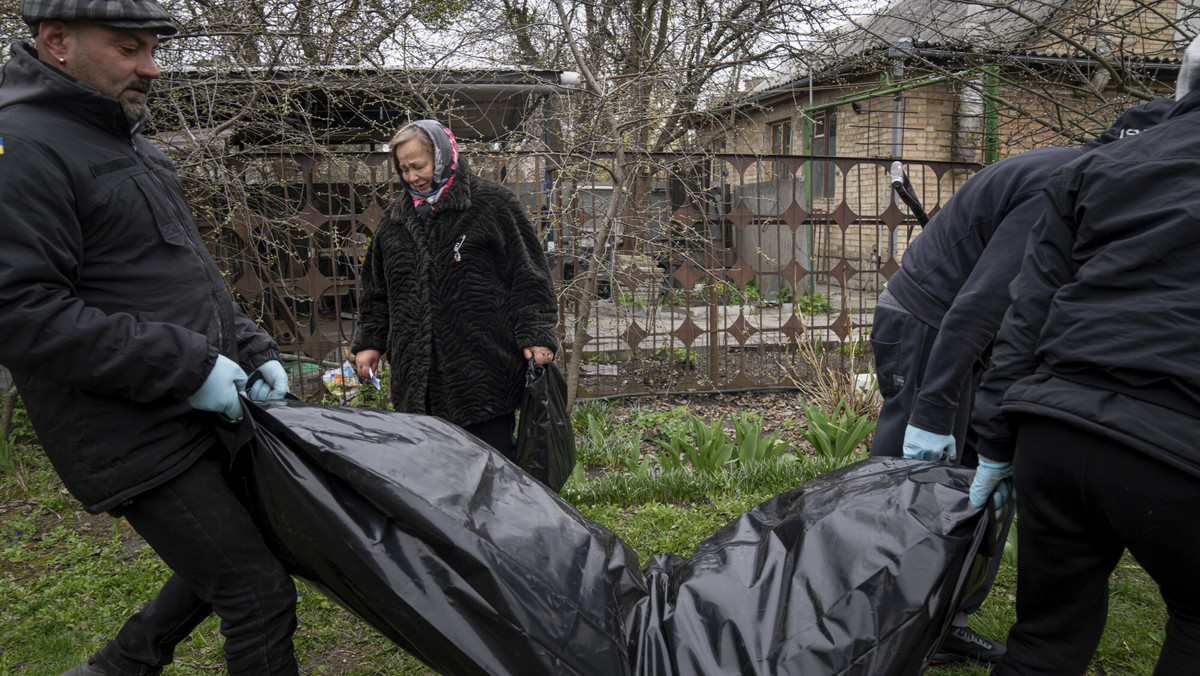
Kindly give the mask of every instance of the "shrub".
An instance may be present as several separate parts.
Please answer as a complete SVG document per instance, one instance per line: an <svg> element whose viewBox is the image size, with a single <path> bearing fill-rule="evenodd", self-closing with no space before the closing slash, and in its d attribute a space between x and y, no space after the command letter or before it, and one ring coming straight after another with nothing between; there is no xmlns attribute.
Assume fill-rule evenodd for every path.
<svg viewBox="0 0 1200 676"><path fill-rule="evenodd" d="M616 305L621 306L631 306L637 308L644 308L646 305L646 299L642 297L623 291L618 291L616 301Z"/></svg>
<svg viewBox="0 0 1200 676"><path fill-rule="evenodd" d="M876 422L868 416L855 413L852 407L843 400L828 413L823 405L801 402L810 427L806 430L801 430L801 436L813 445L818 455L842 461L859 448L875 428Z"/></svg>
<svg viewBox="0 0 1200 676"><path fill-rule="evenodd" d="M777 433L763 435L763 416L742 411L733 421L735 436L734 460L741 465L768 463L776 463L782 461L794 461L797 456L784 453L791 447L787 442L779 439Z"/></svg>
<svg viewBox="0 0 1200 676"><path fill-rule="evenodd" d="M686 368L694 368L697 364L697 358L696 354L682 347L661 347L654 351L651 359L663 365L677 364Z"/></svg>
<svg viewBox="0 0 1200 676"><path fill-rule="evenodd" d="M706 425L698 418L694 417L690 419L694 434L694 443L682 436L675 436L666 441L656 439L655 444L665 452L660 454L660 459L664 458L664 467L682 467L681 455L699 472L714 472L731 463L735 445L723 428L724 416L712 421L710 425Z"/></svg>
<svg viewBox="0 0 1200 676"><path fill-rule="evenodd" d="M807 316L812 316L818 314L825 314L829 312L831 308L828 298L824 294L818 293L813 294L806 294L797 299L796 303L798 311Z"/></svg>

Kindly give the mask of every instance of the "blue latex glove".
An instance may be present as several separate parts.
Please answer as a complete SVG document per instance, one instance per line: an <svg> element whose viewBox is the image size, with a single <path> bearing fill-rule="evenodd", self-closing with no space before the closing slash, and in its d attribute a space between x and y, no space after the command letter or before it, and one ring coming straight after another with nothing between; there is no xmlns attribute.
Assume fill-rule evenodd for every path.
<svg viewBox="0 0 1200 676"><path fill-rule="evenodd" d="M200 388L187 398L189 405L198 410L221 413L234 420L239 420L243 415L241 404L238 395L245 387L248 377L238 364L222 355L218 355L216 362Z"/></svg>
<svg viewBox="0 0 1200 676"><path fill-rule="evenodd" d="M991 496L994 508L998 509L1006 503L1011 496L1012 488L1010 479L1012 475L1012 462L994 462L980 457L976 473L969 490L970 503L973 508L982 508Z"/></svg>
<svg viewBox="0 0 1200 676"><path fill-rule="evenodd" d="M255 372L261 375L261 379L256 380L249 388L248 395L251 400L259 402L273 400L283 401L289 390L287 373L281 363L277 360L270 360L260 365Z"/></svg>
<svg viewBox="0 0 1200 676"><path fill-rule="evenodd" d="M910 424L906 428L902 449L904 458L931 461L938 461L945 453L947 461L952 461L956 456L956 442L954 436L933 433Z"/></svg>

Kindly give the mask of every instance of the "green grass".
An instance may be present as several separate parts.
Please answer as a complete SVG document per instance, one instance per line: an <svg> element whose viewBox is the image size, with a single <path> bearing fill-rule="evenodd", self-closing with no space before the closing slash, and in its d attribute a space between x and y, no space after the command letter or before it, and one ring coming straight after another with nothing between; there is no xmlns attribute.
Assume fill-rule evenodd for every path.
<svg viewBox="0 0 1200 676"><path fill-rule="evenodd" d="M67 494L26 431L14 435L13 470L0 477L0 676L53 676L86 658L115 634L127 616L152 597L169 572L127 525L106 516L87 516ZM583 484L571 480L563 494L586 515L612 530L636 551L642 563L658 552L689 556L697 543L753 505L840 465L838 461L804 458L781 466L733 466L713 474L693 471L651 472L639 478L611 468ZM303 674L322 674L426 676L434 673L310 586L300 582L296 647ZM1151 675L1166 616L1155 585L1128 556L1114 574L1107 630L1089 672L1091 676ZM216 618L210 618L177 649L176 662L164 674L225 674ZM1003 563L992 595L970 622L983 635L1002 640L1015 619L1015 569ZM612 436L616 440L635 431L648 433L680 419L673 412L665 415L641 411L632 427ZM983 666L964 664L931 668L927 673L937 676L981 676L990 672ZM610 406L592 405L585 410L614 429ZM593 449L597 459L613 456L612 450Z"/></svg>

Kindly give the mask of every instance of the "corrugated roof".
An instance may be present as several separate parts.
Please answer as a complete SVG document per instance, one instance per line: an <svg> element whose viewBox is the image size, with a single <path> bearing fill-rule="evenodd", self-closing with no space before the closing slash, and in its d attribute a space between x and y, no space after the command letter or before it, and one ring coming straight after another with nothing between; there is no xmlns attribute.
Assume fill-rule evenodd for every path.
<svg viewBox="0 0 1200 676"><path fill-rule="evenodd" d="M842 34L831 42L830 55L835 61L857 56L893 45L914 44L957 49L986 45L1004 45L1020 48L1038 31L1040 26L1053 20L1055 14L1074 4L1075 0L1054 3L1043 0L1012 0L1006 4L1013 9L984 6L959 0L900 0L861 21L845 26L837 32Z"/></svg>
<svg viewBox="0 0 1200 676"><path fill-rule="evenodd" d="M958 54L991 55L1032 59L1069 59L1084 56L1069 49L1037 48L1036 44L1044 35L1043 26L1054 22L1056 15L1067 11L1077 4L1077 0L1013 0L1004 7L988 7L960 0L898 0L882 10L841 27L829 34L825 47L818 51L812 63L797 63L795 67L763 82L749 95L749 100L759 100L780 94L799 84L807 84L810 72L816 81L856 63L863 65L877 57L893 57L889 50L896 47L901 52L920 52L926 56L943 49L948 57ZM1167 66L1181 64L1181 56L1153 56L1139 59L1142 65L1160 64Z"/></svg>

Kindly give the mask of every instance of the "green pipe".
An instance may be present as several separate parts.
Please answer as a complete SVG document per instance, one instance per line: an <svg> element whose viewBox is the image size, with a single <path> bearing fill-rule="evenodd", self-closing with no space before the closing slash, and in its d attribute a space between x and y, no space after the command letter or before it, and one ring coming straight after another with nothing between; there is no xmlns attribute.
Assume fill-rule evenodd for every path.
<svg viewBox="0 0 1200 676"><path fill-rule="evenodd" d="M999 92L998 68L994 66L987 66L982 69L983 73L984 127L983 164L989 165L999 160L999 111L996 102Z"/></svg>

